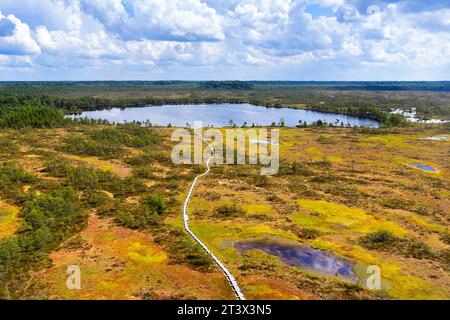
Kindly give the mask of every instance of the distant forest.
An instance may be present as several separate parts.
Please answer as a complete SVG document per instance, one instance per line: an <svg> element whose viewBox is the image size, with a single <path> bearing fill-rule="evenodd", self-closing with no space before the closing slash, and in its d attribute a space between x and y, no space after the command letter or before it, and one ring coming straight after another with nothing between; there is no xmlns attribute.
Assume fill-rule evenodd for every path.
<svg viewBox="0 0 450 320"><path fill-rule="evenodd" d="M28 82L24 81L17 82L13 81L0 82L0 93L9 92L23 92L23 90L42 90L48 93L57 93L52 90L58 88L63 91L69 87L72 90L81 90L91 88L96 88L102 90L119 87L123 89L136 88L149 88L166 87L190 89L217 89L246 90L270 87L294 87L299 90L334 90L351 91L355 90L370 91L419 91L442 92L450 92L450 81L178 81L173 80L169 81L54 81L32 81Z"/></svg>

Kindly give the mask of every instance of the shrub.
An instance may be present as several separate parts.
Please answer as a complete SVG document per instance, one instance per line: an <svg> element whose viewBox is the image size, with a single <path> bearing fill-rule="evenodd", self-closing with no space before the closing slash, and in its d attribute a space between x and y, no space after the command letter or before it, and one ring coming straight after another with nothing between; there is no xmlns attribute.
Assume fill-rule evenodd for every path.
<svg viewBox="0 0 450 320"><path fill-rule="evenodd" d="M97 141L83 137L79 136L74 136L66 139L66 145L62 149L63 151L74 154L88 156L98 156L102 157L106 156L119 155L123 153L123 149L119 145L103 141Z"/></svg>
<svg viewBox="0 0 450 320"><path fill-rule="evenodd" d="M98 188L99 184L99 177L97 171L94 169L89 167L79 166L80 167L71 168L67 180L68 184L76 188L81 190L90 189L94 189Z"/></svg>
<svg viewBox="0 0 450 320"><path fill-rule="evenodd" d="M386 247L395 243L398 239L395 235L388 231L382 230L383 231L379 231L372 233L370 233L360 238L359 241L362 245L368 248L377 249L381 248Z"/></svg>
<svg viewBox="0 0 450 320"><path fill-rule="evenodd" d="M131 138L126 144L131 147L140 148L153 145L153 144L161 142L160 136L154 130L147 128L131 125L129 125L124 127L125 132L129 134Z"/></svg>
<svg viewBox="0 0 450 320"><path fill-rule="evenodd" d="M433 252L429 246L414 239L401 239L396 237L388 231L379 231L377 232L368 234L359 239L360 244L370 249L383 250L400 254L406 257L410 257L418 259L429 259L441 262L445 259L445 255L440 255Z"/></svg>
<svg viewBox="0 0 450 320"><path fill-rule="evenodd" d="M110 199L104 192L97 190L89 190L87 194L87 202L90 206L94 207L98 207L103 206L108 203Z"/></svg>
<svg viewBox="0 0 450 320"><path fill-rule="evenodd" d="M267 194L266 200L270 201L271 202L276 202L281 201L283 200L279 198L276 194L272 193L268 195Z"/></svg>
<svg viewBox="0 0 450 320"><path fill-rule="evenodd" d="M46 163L44 171L54 177L66 177L70 174L71 168L70 163L67 159L63 158L58 158L58 159L51 161L50 161Z"/></svg>
<svg viewBox="0 0 450 320"><path fill-rule="evenodd" d="M395 197L397 198L391 198L383 199L381 203L384 207L392 209L399 209L407 211L409 211L417 213L421 215L428 215L430 214L429 209L427 206L421 203L418 203L414 202L416 201L399 198Z"/></svg>
<svg viewBox="0 0 450 320"><path fill-rule="evenodd" d="M117 127L113 128L107 128L95 131L90 134L91 139L95 141L100 142L118 145L126 145L130 147L140 148L152 145L161 141L160 136L156 132L151 129L138 126L138 125L129 124L127 125L121 125Z"/></svg>
<svg viewBox="0 0 450 320"><path fill-rule="evenodd" d="M267 186L268 182L268 180L267 176L263 175L259 175L253 179L253 181L254 185L258 187L262 187Z"/></svg>
<svg viewBox="0 0 450 320"><path fill-rule="evenodd" d="M167 207L163 198L160 194L156 194L149 196L144 202L145 204L156 211L159 215L163 214Z"/></svg>
<svg viewBox="0 0 450 320"><path fill-rule="evenodd" d="M16 237L12 237L10 238L6 238L0 241L0 272L5 269L7 265L11 265L16 263L20 254L21 250L21 249Z"/></svg>
<svg viewBox="0 0 450 320"><path fill-rule="evenodd" d="M445 231L445 232L441 234L440 239L445 243L449 245L450 245L450 234L448 230Z"/></svg>
<svg viewBox="0 0 450 320"><path fill-rule="evenodd" d="M42 265L43 262L48 261L46 254L57 247L64 241L83 228L86 216L77 203L78 198L75 191L70 188L59 188L48 194L40 195L33 194L30 200L26 201L19 215L22 218L17 232L15 236L0 241L0 280L3 286L0 286L0 296L5 296L4 288L8 287L8 296L23 289L20 287L27 284L26 278L31 271ZM17 277L21 277L23 281L17 282Z"/></svg>
<svg viewBox="0 0 450 320"><path fill-rule="evenodd" d="M124 179L119 178L115 177L104 184L106 189L111 192L118 196L123 196L134 195L132 194L147 192L148 188L140 179L133 177L128 177Z"/></svg>
<svg viewBox="0 0 450 320"><path fill-rule="evenodd" d="M5 138L0 138L0 154L10 155L14 155L18 153L19 151L19 147L10 140Z"/></svg>
<svg viewBox="0 0 450 320"><path fill-rule="evenodd" d="M155 163L167 163L167 164L171 163L171 161L170 157L161 152L152 151L150 150L146 150L145 153L126 159L126 161L125 162L131 165L136 166L142 166L149 165Z"/></svg>
<svg viewBox="0 0 450 320"><path fill-rule="evenodd" d="M128 135L124 132L116 128L104 128L106 129L96 130L89 134L91 138L96 141L119 145L120 144L126 143L128 140Z"/></svg>
<svg viewBox="0 0 450 320"><path fill-rule="evenodd" d="M412 211L414 207L414 205L413 201L404 199L397 197L393 198L387 198L382 200L382 204L385 208L394 209L399 209L408 211Z"/></svg>
<svg viewBox="0 0 450 320"><path fill-rule="evenodd" d="M245 214L245 211L241 208L235 204L225 204L220 206L216 209L216 213L221 216L228 217L236 217Z"/></svg>
<svg viewBox="0 0 450 320"><path fill-rule="evenodd" d="M198 245L198 244L191 239L182 231L169 226L166 226L158 228L158 232L155 237L155 242L163 246L170 254L172 260L181 263L187 263L197 269L204 271L208 270L212 265L212 260Z"/></svg>
<svg viewBox="0 0 450 320"><path fill-rule="evenodd" d="M385 117L386 117L383 123L387 126L396 126L408 124L405 118L401 115L395 114L386 114Z"/></svg>
<svg viewBox="0 0 450 320"><path fill-rule="evenodd" d="M16 162L12 161L5 161L0 169L0 176L2 176L6 179L11 183L27 183L32 182L36 180L35 176L29 173L19 166Z"/></svg>
<svg viewBox="0 0 450 320"><path fill-rule="evenodd" d="M166 186L168 189L175 190L179 187L179 181L174 179L170 180Z"/></svg>
<svg viewBox="0 0 450 320"><path fill-rule="evenodd" d="M63 111L58 109L44 106L22 106L17 108L11 109L5 112L0 115L0 128L22 128L26 127L45 128L59 126L70 122L69 118L65 120Z"/></svg>
<svg viewBox="0 0 450 320"><path fill-rule="evenodd" d="M311 240L316 238L322 235L322 231L321 233L319 230L307 228L298 228L295 233L298 237L302 239L306 239Z"/></svg>
<svg viewBox="0 0 450 320"><path fill-rule="evenodd" d="M129 177L122 179L109 172L95 169L90 167L79 166L77 167L69 167L67 177L65 181L66 185L71 186L78 190L88 190L102 189L113 193L118 196L122 196L133 195L133 194L146 192L148 188L141 180L135 177Z"/></svg>
<svg viewBox="0 0 450 320"><path fill-rule="evenodd" d="M125 226L131 229L142 229L151 226L161 225L162 221L158 214L152 209L146 206L141 206L138 210L134 211L128 210L120 210L117 215L116 222L120 225Z"/></svg>
<svg viewBox="0 0 450 320"><path fill-rule="evenodd" d="M412 242L405 246L406 250L406 255L417 259L433 259L434 255L429 246L424 243L420 242Z"/></svg>
<svg viewBox="0 0 450 320"><path fill-rule="evenodd" d="M155 178L155 175L153 174L151 169L147 167L138 167L133 169L133 175L136 177L146 179L151 179Z"/></svg>

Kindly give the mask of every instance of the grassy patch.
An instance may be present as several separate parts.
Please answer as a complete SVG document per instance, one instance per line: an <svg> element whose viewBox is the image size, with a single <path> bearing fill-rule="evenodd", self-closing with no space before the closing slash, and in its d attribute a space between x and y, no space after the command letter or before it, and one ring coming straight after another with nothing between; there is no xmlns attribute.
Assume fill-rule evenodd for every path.
<svg viewBox="0 0 450 320"><path fill-rule="evenodd" d="M15 232L19 222L17 215L19 211L19 208L5 204L0 199L0 239L10 236Z"/></svg>
<svg viewBox="0 0 450 320"><path fill-rule="evenodd" d="M328 202L320 200L299 200L298 203L307 212L297 213L293 214L293 220L301 226L311 228L315 228L325 232L346 232L351 231L360 233L364 233L381 230L387 230L398 236L402 237L408 233L404 228L393 222L368 214L362 209L348 207L343 205Z"/></svg>

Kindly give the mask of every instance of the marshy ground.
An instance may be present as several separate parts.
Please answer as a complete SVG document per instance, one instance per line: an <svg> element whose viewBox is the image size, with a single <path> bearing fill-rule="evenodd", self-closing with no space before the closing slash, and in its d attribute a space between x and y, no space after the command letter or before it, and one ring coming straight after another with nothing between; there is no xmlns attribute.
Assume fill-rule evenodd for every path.
<svg viewBox="0 0 450 320"><path fill-rule="evenodd" d="M449 253L450 173L450 141L443 139L426 140L432 136L446 136L448 132L439 127L414 126L409 128L383 129L321 128L280 129L280 171L276 176L264 177L259 175L260 166L242 165L213 166L211 173L199 182L190 204L191 229L229 267L248 299L450 299ZM9 262L0 272L0 295L9 298L92 299L233 299L233 295L223 275L182 229L182 203L192 179L205 168L197 166L174 166L169 157L174 143L170 141L171 128L138 128L94 125L53 129L2 130L0 134L1 185L0 192L0 255ZM284 259L278 254L281 248L302 248L308 252L320 253L351 265L352 278L346 278L289 263L289 251L283 251ZM81 290L69 290L66 286L66 269L69 264L81 267ZM382 290L366 289L367 266L376 265L381 268ZM64 209L69 219L37 213L48 209L49 203ZM239 243L253 243L254 250L239 250ZM70 193L71 204L65 203L61 193ZM258 250L263 244L279 250Z"/></svg>

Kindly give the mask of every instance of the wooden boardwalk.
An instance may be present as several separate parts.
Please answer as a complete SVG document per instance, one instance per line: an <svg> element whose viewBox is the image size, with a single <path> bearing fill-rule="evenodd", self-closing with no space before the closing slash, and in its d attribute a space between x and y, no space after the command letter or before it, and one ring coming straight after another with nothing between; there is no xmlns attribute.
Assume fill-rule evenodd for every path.
<svg viewBox="0 0 450 320"><path fill-rule="evenodd" d="M203 173L197 176L194 180L189 190L184 203L183 208L183 221L185 229L188 233L203 249L213 260L221 270L224 274L237 298L237 299L242 300L246 300L238 284L233 276L230 272L225 266L211 251L192 231L189 226L188 204L189 204L192 193L197 183L200 178L205 176L209 173L210 169L209 163L213 159L214 155L214 150L210 144L202 138L202 140L207 144L211 151L211 156L206 162L207 170ZM199 134L196 128L194 133Z"/></svg>

